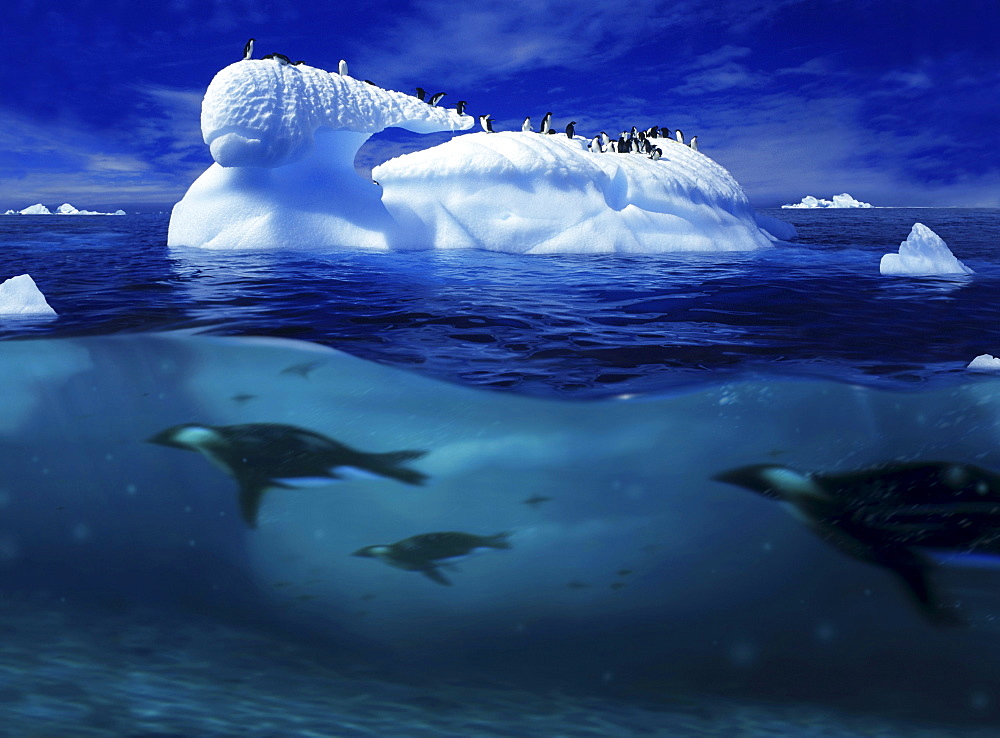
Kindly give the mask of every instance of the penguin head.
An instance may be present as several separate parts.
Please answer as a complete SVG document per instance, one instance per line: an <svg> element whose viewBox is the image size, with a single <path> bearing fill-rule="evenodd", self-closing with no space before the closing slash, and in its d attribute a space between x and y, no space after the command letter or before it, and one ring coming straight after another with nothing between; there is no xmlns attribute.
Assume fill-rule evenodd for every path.
<svg viewBox="0 0 1000 738"><path fill-rule="evenodd" d="M148 438L147 442L170 447L193 450L199 449L216 444L221 440L218 432L210 427L193 423L188 423L168 428Z"/></svg>
<svg viewBox="0 0 1000 738"><path fill-rule="evenodd" d="M713 475L712 479L752 490L768 498L789 501L809 497L825 499L826 495L810 476L783 466L772 464L757 464L732 469Z"/></svg>
<svg viewBox="0 0 1000 738"><path fill-rule="evenodd" d="M391 547L383 545L369 545L358 550L351 554L352 556L374 558L385 558L391 554Z"/></svg>

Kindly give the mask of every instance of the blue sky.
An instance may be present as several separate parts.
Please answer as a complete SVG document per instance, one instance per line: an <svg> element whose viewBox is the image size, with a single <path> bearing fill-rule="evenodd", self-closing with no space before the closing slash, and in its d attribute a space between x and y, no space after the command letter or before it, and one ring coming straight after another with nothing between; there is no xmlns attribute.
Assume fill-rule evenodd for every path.
<svg viewBox="0 0 1000 738"><path fill-rule="evenodd" d="M407 93L417 86L449 92L442 104L468 99L471 114L491 113L498 129L517 129L526 114L537 120L550 109L559 127L574 119L581 134L663 124L699 136L700 149L731 171L759 208L845 192L877 205L1000 206L1000 0L631 0L627 3L529 0L369 0L362 8L339 2L304 3L293 0L59 0L5 0L0 34L0 210L67 201L86 208L168 209L212 160L199 135L199 104L205 88L217 70L239 59L246 38L257 37L257 56L275 51L328 70L347 58L352 74ZM441 141L441 137L386 133L375 138L360 152L359 165Z"/></svg>

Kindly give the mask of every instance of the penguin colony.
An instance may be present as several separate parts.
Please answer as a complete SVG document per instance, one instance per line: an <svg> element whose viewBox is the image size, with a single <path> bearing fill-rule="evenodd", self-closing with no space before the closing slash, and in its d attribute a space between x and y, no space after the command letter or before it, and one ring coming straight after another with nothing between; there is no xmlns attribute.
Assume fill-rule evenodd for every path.
<svg viewBox="0 0 1000 738"><path fill-rule="evenodd" d="M645 130L639 130L633 125L630 131L623 131L613 140L605 131L593 137L587 148L593 153L634 153L644 155L656 161L664 155L660 144L668 143L686 145L698 151L698 137L694 136L687 142L680 128L672 132L668 127L653 126ZM438 92L430 96L423 87L415 87L415 98L432 106L437 106L447 93ZM272 53L261 58L267 60L273 60L282 65L298 66L306 63L301 60L293 62L283 54ZM542 134L557 134L552 125L552 113L548 112L544 117L538 132ZM491 114L476 116L485 133L495 133ZM250 38L244 47L243 60L252 59L255 39ZM565 128L566 137L576 138L576 121L571 121ZM456 105L456 111L459 116L466 115L467 102L461 99ZM345 77L349 74L346 60L340 60L337 72ZM530 117L525 118L521 128L522 132L534 132ZM363 80L369 84L375 84L369 80Z"/></svg>

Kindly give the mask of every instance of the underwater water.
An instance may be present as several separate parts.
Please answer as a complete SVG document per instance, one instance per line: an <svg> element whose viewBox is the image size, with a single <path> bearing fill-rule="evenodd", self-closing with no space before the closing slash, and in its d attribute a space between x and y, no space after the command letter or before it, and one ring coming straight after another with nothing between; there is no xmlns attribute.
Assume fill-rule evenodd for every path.
<svg viewBox="0 0 1000 738"><path fill-rule="evenodd" d="M997 352L998 212L949 210L776 212L799 227L799 243L759 254L643 258L522 257L494 254L219 255L165 249L165 218L0 218L2 277L29 272L60 318L3 322L0 507L0 735L370 736L995 735L1000 717L1000 571L987 560L948 553L932 573L935 596L965 624L946 628L929 620L894 573L836 550L772 499L712 478L737 466L771 464L806 471L855 471L894 461L940 461L1000 470L1000 379L964 369L976 354ZM147 440L186 422L248 430L263 422L304 428L367 453L422 452L398 463L426 479L362 462L368 473L273 490L262 497L254 529L240 516L239 484L215 457ZM446 531L508 536L509 548L484 548L437 572L451 584L354 553L366 547ZM878 258L896 248L916 219L932 227L976 274L962 279L879 277ZM943 512L976 527L990 514L977 507ZM304 475L282 465L274 479Z"/></svg>

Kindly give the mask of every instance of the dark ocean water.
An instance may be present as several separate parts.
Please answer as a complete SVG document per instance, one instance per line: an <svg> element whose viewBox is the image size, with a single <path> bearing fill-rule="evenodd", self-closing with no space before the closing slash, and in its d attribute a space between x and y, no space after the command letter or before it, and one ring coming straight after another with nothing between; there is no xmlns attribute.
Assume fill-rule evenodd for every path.
<svg viewBox="0 0 1000 738"><path fill-rule="evenodd" d="M76 335L198 327L218 334L283 336L322 343L381 363L413 369L451 381L544 396L597 397L618 393L667 390L758 374L807 375L894 389L943 385L968 379L964 367L978 354L1000 351L1000 326L995 305L1000 289L1000 212L994 210L870 209L830 211L770 210L799 228L799 243L752 254L663 255L654 257L520 256L487 253L343 254L326 255L209 253L165 248L166 215L101 218L8 217L0 219L0 275L30 273L60 316L55 322L0 326L1 335ZM904 240L915 221L930 226L976 274L973 278L889 278L879 275L878 260Z"/></svg>
<svg viewBox="0 0 1000 738"><path fill-rule="evenodd" d="M988 560L953 557L932 571L936 595L966 625L948 628L928 622L890 571L848 557L811 532L774 501L712 478L733 467L767 462L806 472L858 470L893 461L944 461L1000 470L1000 379L964 369L976 354L1000 354L1000 212L993 210L771 211L799 227L799 242L757 254L595 258L480 254L210 254L165 248L166 216L0 218L0 279L29 272L60 316L54 320L2 321L0 349L0 736L758 736L994 736L1000 734L1000 571ZM189 422L226 426L265 422L301 426L370 453L418 449L422 487L378 477L266 494L256 530L240 520L235 481L201 455L145 442L166 427ZM511 549L485 551L445 571L453 586L351 554L363 546L441 531L510 535ZM966 278L887 278L877 264L919 221L931 227L976 274ZM955 515L945 511L932 525L951 525ZM975 507L970 526L992 514Z"/></svg>

